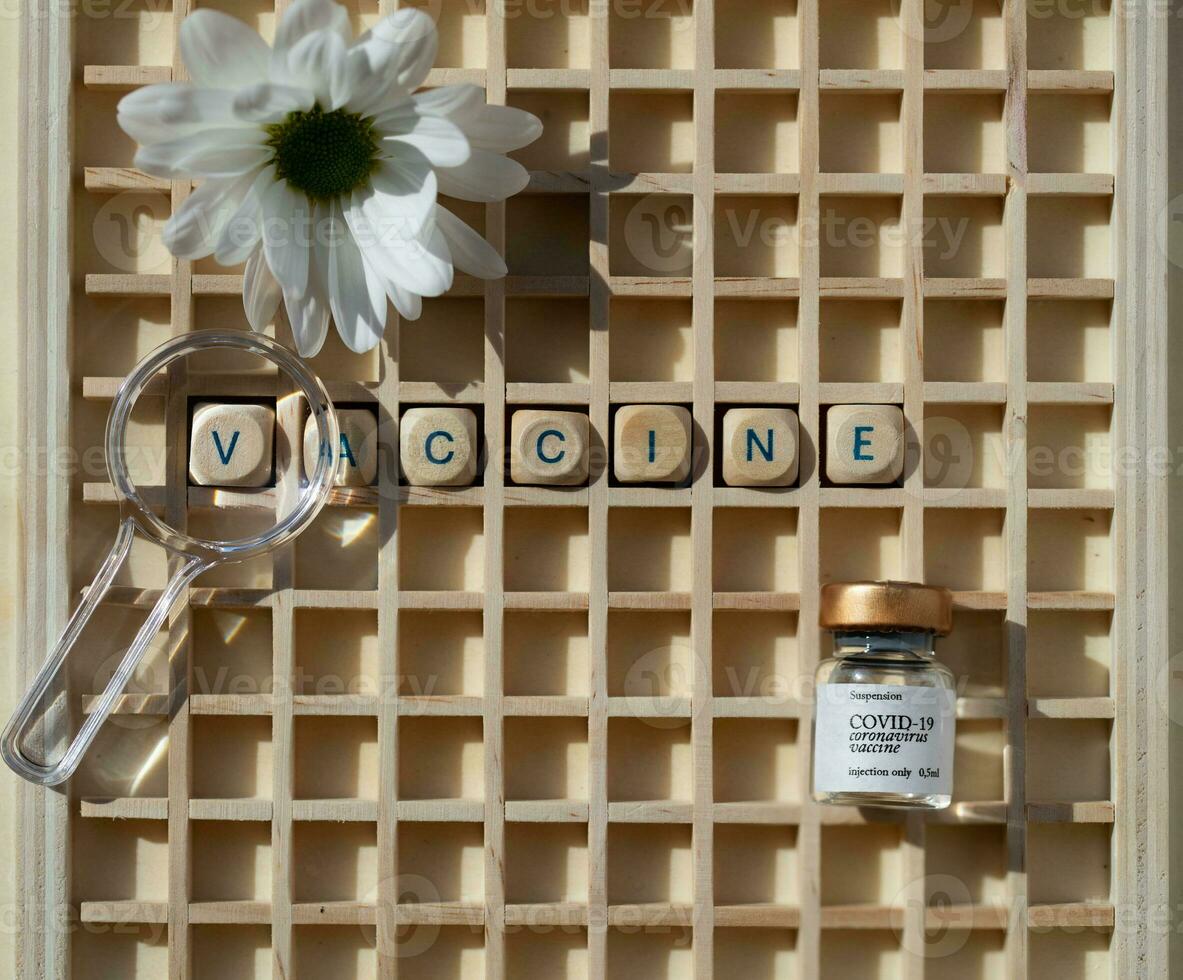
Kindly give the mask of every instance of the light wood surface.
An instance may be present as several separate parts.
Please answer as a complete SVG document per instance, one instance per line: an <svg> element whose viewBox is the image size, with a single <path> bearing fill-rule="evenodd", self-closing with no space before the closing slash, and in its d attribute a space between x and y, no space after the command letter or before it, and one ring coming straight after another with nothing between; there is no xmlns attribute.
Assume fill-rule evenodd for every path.
<svg viewBox="0 0 1183 980"><path fill-rule="evenodd" d="M108 743L63 795L20 789L18 887L31 919L70 901L84 929L21 932L15 975L366 977L1168 976L1167 943L1150 914L1168 901L1168 719L1158 688L1167 664L1165 482L1151 473L1088 466L1092 453L1166 446L1165 259L1148 218L1164 203L1165 28L1143 13L1041 21L1016 4L973 3L965 34L926 42L922 0L801 0L791 3L697 0L693 7L635 19L561 3L544 19L501 5L440 4L441 59L428 84L467 81L544 114L548 135L524 152L532 183L511 203L459 210L507 254L510 277L487 285L463 277L413 325L392 322L378 354L359 359L332 338L316 362L337 402L375 405L382 458L395 459L406 407L475 412L484 449L475 486L411 486L383 464L374 487L343 487L293 550L198 580L162 638L160 657L120 702ZM172 40L187 3L117 23L53 16L26 23L27 118L65 120L30 135L25 158L23 437L49 448L93 446L121 375L167 335L194 327L241 325L239 272L161 254L158 226L190 189L137 174L112 118L122 91L182 76ZM809 798L810 700L801 684L828 647L815 628L818 586L833 579L892 576L953 587L956 629L940 649L961 680L955 806L926 817L817 808ZM160 378L137 477L147 499L196 533L272 520L295 505L304 422L295 398L271 377L214 371ZM22 686L110 538L116 509L104 472L39 476L24 487ZM276 487L247 495L187 486L182 436L189 398L272 398L279 407ZM823 486L825 410L850 404L902 409L906 448L900 487ZM609 449L621 405L688 405L694 450L685 486L615 485ZM800 421L800 478L790 488L728 486L716 461L724 411L793 406ZM588 413L590 474L586 486L507 486L505 462L515 409ZM112 623L152 603L166 563L146 549L110 597ZM73 712L88 711L99 663L80 663L67 690ZM149 229L130 256L111 249L109 226ZM270 7L236 10L270 32ZM354 27L373 23L379 7L362 5ZM1083 446L1086 466L1060 465Z"/></svg>

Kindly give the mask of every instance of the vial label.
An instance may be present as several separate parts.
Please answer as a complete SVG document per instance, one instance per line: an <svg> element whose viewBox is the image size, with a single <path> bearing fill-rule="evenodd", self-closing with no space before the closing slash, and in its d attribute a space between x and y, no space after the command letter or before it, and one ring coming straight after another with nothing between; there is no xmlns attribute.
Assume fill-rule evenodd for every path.
<svg viewBox="0 0 1183 980"><path fill-rule="evenodd" d="M952 795L955 712L955 692L944 688L892 685L846 684L819 685L815 727L814 790L821 793L863 792L884 794Z"/></svg>

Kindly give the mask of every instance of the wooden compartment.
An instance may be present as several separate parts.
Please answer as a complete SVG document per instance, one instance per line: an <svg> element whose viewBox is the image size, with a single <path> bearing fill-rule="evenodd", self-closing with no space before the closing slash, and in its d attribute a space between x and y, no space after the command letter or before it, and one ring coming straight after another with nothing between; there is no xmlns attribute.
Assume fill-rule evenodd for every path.
<svg viewBox="0 0 1183 980"><path fill-rule="evenodd" d="M506 4L506 65L511 68L587 68L590 63L590 28L588 0L531 0L530 4Z"/></svg>
<svg viewBox="0 0 1183 980"><path fill-rule="evenodd" d="M800 52L799 23L799 0L717 0L715 7L715 65L720 68L790 69L799 67Z"/></svg>
<svg viewBox="0 0 1183 980"><path fill-rule="evenodd" d="M1005 145L1004 102L1002 96L994 93L928 92L925 97L925 131L924 168L926 173L1005 173ZM1043 128L1031 128L1042 137Z"/></svg>
<svg viewBox="0 0 1183 980"><path fill-rule="evenodd" d="M900 341L901 303L889 301L823 300L820 310L820 338L819 371L822 382L897 382L903 379Z"/></svg>
<svg viewBox="0 0 1183 980"><path fill-rule="evenodd" d="M715 301L715 376L720 381L788 382L797 380L799 375L798 311L796 302L791 300L727 300Z"/></svg>
<svg viewBox="0 0 1183 980"><path fill-rule="evenodd" d="M827 173L900 173L903 168L901 129L901 101L898 93L866 93L826 92L821 95L819 166L821 171Z"/></svg>
<svg viewBox="0 0 1183 980"><path fill-rule="evenodd" d="M687 382L692 380L694 360L692 305L688 300L670 299L615 299L611 302L609 315L610 349L609 376L612 381L659 382Z"/></svg>
<svg viewBox="0 0 1183 980"><path fill-rule="evenodd" d="M792 173L797 171L800 152L799 143L798 98L792 93L749 91L719 91L716 96L715 169L717 173Z"/></svg>
<svg viewBox="0 0 1183 980"><path fill-rule="evenodd" d="M899 826L890 825L870 825L857 827L826 827L822 829L821 846L823 865L820 900L822 907L887 906L896 903L904 883L903 871L902 838ZM841 861L826 860L836 854L844 856Z"/></svg>
<svg viewBox="0 0 1183 980"><path fill-rule="evenodd" d="M903 66L903 33L900 26L899 6L887 0L819 0L819 63L823 69L897 69Z"/></svg>
<svg viewBox="0 0 1183 980"><path fill-rule="evenodd" d="M506 827L506 902L513 904L532 904L587 901L588 892L587 867L587 828L578 824L558 823L513 823Z"/></svg>
<svg viewBox="0 0 1183 980"><path fill-rule="evenodd" d="M587 696L590 665L587 616L580 612L515 612L507 613L504 620L504 693L511 696ZM472 686L479 684L481 673L474 668ZM479 631L473 635L473 643L479 642L482 635Z"/></svg>
<svg viewBox="0 0 1183 980"><path fill-rule="evenodd" d="M610 827L607 840L607 896L609 905L678 904L687 905L693 902L693 853L691 827L684 825L640 824L618 824Z"/></svg>
<svg viewBox="0 0 1183 980"><path fill-rule="evenodd" d="M588 550L588 516L585 510L574 508L515 508L506 515L504 584L507 591L543 592L548 591L571 592L587 592L589 587Z"/></svg>
<svg viewBox="0 0 1183 980"><path fill-rule="evenodd" d="M926 8L924 16L924 66L931 70L972 70L1005 68L1007 61L1006 38L1006 0L974 0L946 8Z"/></svg>
<svg viewBox="0 0 1183 980"><path fill-rule="evenodd" d="M270 927L266 925L203 925L194 928L192 974L195 980L215 980L226 977L251 977L264 975L270 967L272 939Z"/></svg>
<svg viewBox="0 0 1183 980"><path fill-rule="evenodd" d="M718 196L714 203L715 222L714 235L716 274L725 277L745 277L792 278L799 273L798 201L794 198L775 196Z"/></svg>
<svg viewBox="0 0 1183 980"><path fill-rule="evenodd" d="M796 691L801 680L799 625L798 615L793 613L718 611L714 617L713 639L714 697L761 697L771 699L786 699Z"/></svg>
<svg viewBox="0 0 1183 980"><path fill-rule="evenodd" d="M506 304L506 381L518 383L553 383L584 382L588 379L589 355L587 328L588 306L585 298L520 297L508 300Z"/></svg>
<svg viewBox="0 0 1183 980"><path fill-rule="evenodd" d="M462 902L481 902L484 892L484 863L483 826L478 823L407 822L400 825L398 839L401 873L406 879L411 894L404 900L410 903Z"/></svg>
<svg viewBox="0 0 1183 980"><path fill-rule="evenodd" d="M924 375L926 381L951 382L1001 382L1005 376L1005 304L994 301L929 299L924 302ZM1036 343L1032 332L1030 342L1033 348Z"/></svg>
<svg viewBox="0 0 1183 980"><path fill-rule="evenodd" d="M691 93L663 92L620 92L612 95L609 111L619 138L612 141L609 162L614 171L638 173L650 172L671 173L690 173L694 167L694 116L693 97Z"/></svg>
<svg viewBox="0 0 1183 980"><path fill-rule="evenodd" d="M820 206L820 270L823 277L846 278L897 278L903 275L904 248L907 238L904 232L901 212L902 202L899 198L860 196L827 196L822 198Z"/></svg>

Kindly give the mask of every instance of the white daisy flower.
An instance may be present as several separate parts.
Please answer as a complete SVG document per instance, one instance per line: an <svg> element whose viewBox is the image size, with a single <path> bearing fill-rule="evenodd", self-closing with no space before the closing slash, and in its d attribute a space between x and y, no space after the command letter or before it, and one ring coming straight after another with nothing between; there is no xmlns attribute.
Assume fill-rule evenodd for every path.
<svg viewBox="0 0 1183 980"><path fill-rule="evenodd" d="M471 202L498 202L524 189L529 177L523 166L503 155L530 143L542 133L539 119L519 109L486 105L483 90L471 85L449 85L415 94L433 65L439 40L431 18L417 9L399 10L353 41L346 10L331 0L296 0L280 18L273 47L240 21L212 9L197 9L180 24L181 54L192 81L149 85L126 96L118 106L118 122L140 145L134 165L149 174L170 179L205 178L164 227L164 244L179 258L196 259L211 255L222 265L246 264L243 291L247 319L255 330L263 330L283 300L298 349L305 357L317 354L326 338L330 314L346 346L360 353L375 347L384 331L388 297L403 317L419 317L422 297L440 296L452 285L453 267L483 279L506 275L503 258L477 232L437 202L437 192Z"/></svg>

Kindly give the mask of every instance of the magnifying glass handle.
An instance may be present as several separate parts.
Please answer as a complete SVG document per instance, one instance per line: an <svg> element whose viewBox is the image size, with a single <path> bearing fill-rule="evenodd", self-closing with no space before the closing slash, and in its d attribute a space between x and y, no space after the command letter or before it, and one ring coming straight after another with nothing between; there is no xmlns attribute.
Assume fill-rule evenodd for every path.
<svg viewBox="0 0 1183 980"><path fill-rule="evenodd" d="M135 532L133 520L125 518L121 523L115 542L79 606L71 616L57 644L44 663L0 736L0 756L13 771L31 782L48 786L60 784L74 773L102 725L107 719L152 640L162 626L180 594L195 577L211 565L206 560L187 556L177 568L126 652L106 687L60 759L51 763L40 763L28 757L22 745L33 725L45 712L38 709L86 625L109 591L119 569L128 557Z"/></svg>

